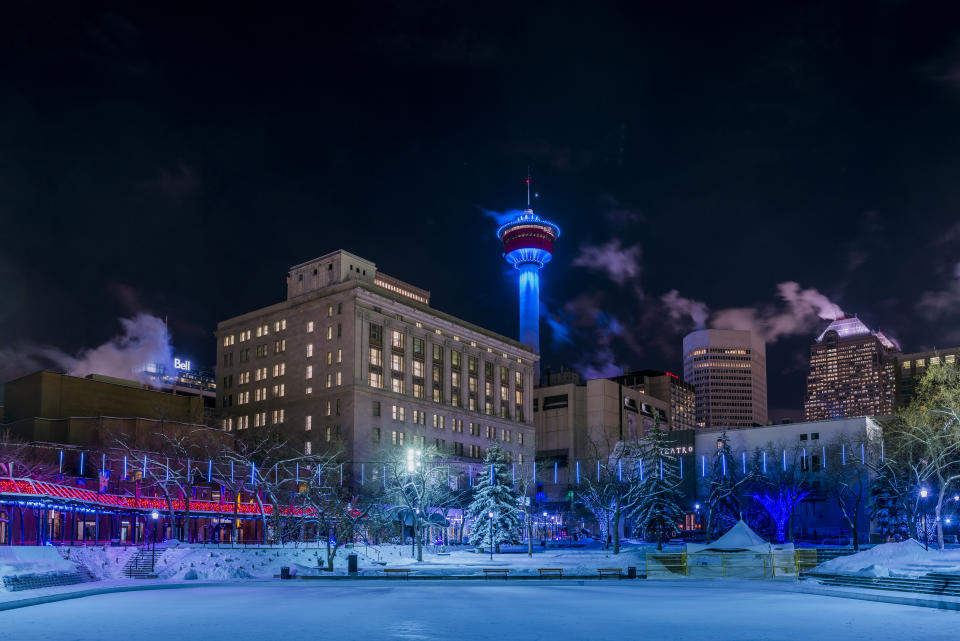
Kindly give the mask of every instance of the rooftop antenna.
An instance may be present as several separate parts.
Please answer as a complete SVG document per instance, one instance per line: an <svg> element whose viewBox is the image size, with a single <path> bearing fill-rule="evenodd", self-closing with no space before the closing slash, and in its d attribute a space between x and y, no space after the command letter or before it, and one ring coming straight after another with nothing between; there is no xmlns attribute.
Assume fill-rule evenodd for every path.
<svg viewBox="0 0 960 641"><path fill-rule="evenodd" d="M531 177L530 168L528 165L528 174L526 179L527 197L527 209L530 210L531 208Z"/></svg>

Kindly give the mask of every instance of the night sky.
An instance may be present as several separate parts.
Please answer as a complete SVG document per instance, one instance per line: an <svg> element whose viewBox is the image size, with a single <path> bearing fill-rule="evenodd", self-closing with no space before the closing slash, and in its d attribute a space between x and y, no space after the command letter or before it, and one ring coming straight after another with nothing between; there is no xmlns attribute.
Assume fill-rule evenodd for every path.
<svg viewBox="0 0 960 641"><path fill-rule="evenodd" d="M216 351L212 333L218 321L283 299L287 267L340 248L373 260L382 271L432 291L433 307L510 336L517 335L516 278L503 260L491 212L523 207L526 167L534 173L535 210L563 228L553 260L543 272L543 364L577 368L588 375L615 374L622 367L680 370L682 335L696 326L754 327L768 338L769 405L774 418L800 414L810 341L840 309L897 338L907 351L960 344L960 18L955 3L803 3L658 3L647 9L599 2L524 4L422 2L313 4L313 14L268 3L217 6L9 2L0 11L0 372L7 378L33 365L50 345L73 355L121 333L119 320L144 311L168 319L176 353L212 367Z"/></svg>

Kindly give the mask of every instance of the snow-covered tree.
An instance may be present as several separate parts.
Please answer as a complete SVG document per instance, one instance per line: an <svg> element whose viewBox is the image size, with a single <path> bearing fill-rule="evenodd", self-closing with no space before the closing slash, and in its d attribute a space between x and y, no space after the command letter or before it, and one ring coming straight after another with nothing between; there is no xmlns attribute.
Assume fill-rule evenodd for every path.
<svg viewBox="0 0 960 641"><path fill-rule="evenodd" d="M896 460L888 457L883 461L878 461L871 465L874 475L869 497L868 512L876 526L878 534L884 537L905 538L918 537L915 527L919 498L918 491L908 472L899 468Z"/></svg>
<svg viewBox="0 0 960 641"><path fill-rule="evenodd" d="M672 444L667 433L660 425L657 420L646 436L640 440L639 447L642 457L638 463L638 471L639 481L631 497L634 506L631 513L639 529L646 532L656 532L657 548L661 550L664 539L668 539L677 532L685 513L680 504L682 493L680 489L679 466L677 457L668 453Z"/></svg>
<svg viewBox="0 0 960 641"><path fill-rule="evenodd" d="M497 444L488 449L484 462L484 471L479 477L474 486L473 499L468 509L469 514L473 520L470 543L477 547L494 547L499 552L500 543L520 543L519 534L524 522L524 513L518 504L519 494L513 488L505 453Z"/></svg>

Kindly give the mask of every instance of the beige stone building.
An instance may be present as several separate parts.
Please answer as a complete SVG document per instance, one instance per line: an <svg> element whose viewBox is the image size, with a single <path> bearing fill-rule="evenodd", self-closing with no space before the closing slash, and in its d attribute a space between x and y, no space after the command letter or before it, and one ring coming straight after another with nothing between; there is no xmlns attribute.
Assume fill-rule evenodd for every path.
<svg viewBox="0 0 960 641"><path fill-rule="evenodd" d="M287 277L287 300L218 323L217 405L223 429L240 433L278 426L289 441L301 443L307 453L336 445L346 460L357 462L382 460L383 448L435 445L453 458L480 459L491 444L500 444L517 463L532 460L534 448L533 405L533 372L539 357L523 344L429 307L430 293L379 272L374 263L341 250L292 267Z"/></svg>

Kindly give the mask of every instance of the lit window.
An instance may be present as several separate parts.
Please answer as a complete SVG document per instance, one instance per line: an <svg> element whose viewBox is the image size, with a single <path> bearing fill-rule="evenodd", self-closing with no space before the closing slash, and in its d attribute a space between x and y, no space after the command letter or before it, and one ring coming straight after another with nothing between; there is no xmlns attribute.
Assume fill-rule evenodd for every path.
<svg viewBox="0 0 960 641"><path fill-rule="evenodd" d="M314 323L313 321L309 321L306 325L306 331L311 334L314 330Z"/></svg>
<svg viewBox="0 0 960 641"><path fill-rule="evenodd" d="M305 455L309 455L308 456L312 454L312 444L309 440L305 442Z"/></svg>
<svg viewBox="0 0 960 641"><path fill-rule="evenodd" d="M307 415L305 418L305 431L310 431L312 428L312 415Z"/></svg>
<svg viewBox="0 0 960 641"><path fill-rule="evenodd" d="M312 379L313 375L313 366L309 364L306 368L306 379Z"/></svg>
<svg viewBox="0 0 960 641"><path fill-rule="evenodd" d="M312 343L311 344L307 344L306 349L306 357L310 358L311 357L313 356L313 351L314 347Z"/></svg>

